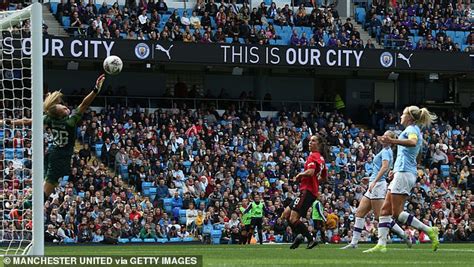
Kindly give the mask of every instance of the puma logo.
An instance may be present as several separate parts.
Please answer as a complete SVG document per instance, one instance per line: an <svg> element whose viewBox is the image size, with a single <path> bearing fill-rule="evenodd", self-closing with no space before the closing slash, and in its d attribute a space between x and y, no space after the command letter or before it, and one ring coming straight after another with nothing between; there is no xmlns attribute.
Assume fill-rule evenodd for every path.
<svg viewBox="0 0 474 267"><path fill-rule="evenodd" d="M408 58L406 58L403 54L399 53L398 54L398 58L404 60L408 65L410 69L411 67L411 65L410 60L413 55L413 54L412 52Z"/></svg>
<svg viewBox="0 0 474 267"><path fill-rule="evenodd" d="M169 53L173 46L172 44L168 49L166 49L162 46L159 44L157 44L156 47L156 49L163 52L168 56L169 60L171 60L170 54Z"/></svg>

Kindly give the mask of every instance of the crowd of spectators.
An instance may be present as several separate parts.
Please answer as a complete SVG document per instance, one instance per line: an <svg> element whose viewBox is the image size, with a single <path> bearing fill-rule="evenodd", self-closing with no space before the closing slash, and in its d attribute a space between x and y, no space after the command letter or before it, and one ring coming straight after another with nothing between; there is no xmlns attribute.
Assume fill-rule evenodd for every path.
<svg viewBox="0 0 474 267"><path fill-rule="evenodd" d="M192 9L174 9L168 8L165 0L153 1L126 1L125 5L121 6L116 3L109 7L105 2L98 8L92 1L86 2L71 0L67 1L62 0L53 11L58 19L65 25L72 34L96 38L114 38L148 40L159 40L201 43L227 43L278 44L289 44L299 46L319 46L364 48L364 44L360 37L357 27L353 25L351 19L341 20L334 4L322 5L318 6L318 1L312 2L303 2L298 6L292 7L288 4L278 8L273 1L268 7L263 1L256 7L251 8L247 2L237 4L236 0L217 3L212 0L206 2L199 0Z"/></svg>
<svg viewBox="0 0 474 267"><path fill-rule="evenodd" d="M361 39L358 26L353 24L351 18L342 21L336 9L337 1L297 1L295 8L288 4L279 7L273 2L268 6L262 1L258 7L250 7L248 3L234 0L217 3L212 0L207 1L199 0L194 7L187 9L177 9L169 8L164 0L127 0L123 6L117 3L97 5L93 1L63 0L58 3L51 3L53 13L72 35L93 38L114 38L138 40L161 40L194 43L240 43L327 47L375 48L371 38L365 42ZM386 6L386 1L376 0L364 9L363 15L360 19L356 11L355 18L370 35L387 48L413 50L472 51L474 43L473 22L473 12L470 0L433 2L429 1L399 1L393 6ZM14 8L23 8L20 3Z"/></svg>
<svg viewBox="0 0 474 267"><path fill-rule="evenodd" d="M195 111L177 108L147 113L140 109L116 105L104 107L98 112L90 111L84 115L83 123L77 128L79 148L73 155L71 173L62 179L58 188L45 203L45 220L46 240L50 242L98 242L112 244L129 239L167 242L186 240L209 242L212 231L219 230L221 242L238 243L242 200L260 194L270 212L264 217L264 242L291 242L293 235L287 222L279 219L284 207L298 195L298 186L293 177L301 169L308 152L308 140L311 135L317 133L325 135L331 147L330 156L327 160L329 171L329 182L321 185L321 200L326 218L326 235L329 242L345 242L350 240L356 208L367 187L360 180L371 173L373 157L380 147L376 142L376 135L386 129L401 132L397 112L386 112L380 105L369 108L374 115L370 128L357 126L354 121L336 112L311 112L307 114L282 110L269 117L261 117L257 109L248 104L238 111L232 104L222 113L217 112L211 104ZM427 224L441 227L440 236L445 242L474 240L474 222L471 217L474 200L474 175L471 118L462 113L438 113L440 118L433 127L424 130L424 144L417 183L405 208ZM2 236L4 240L30 238L31 224L31 172L31 131L1 130L4 137L2 159L2 191L6 197L1 201L5 219L2 223ZM375 242L377 221L369 214L361 241ZM405 229L415 242L426 242L428 237L410 228ZM52 133L47 129L45 136L46 148L52 141ZM309 212L303 221L312 227Z"/></svg>
<svg viewBox="0 0 474 267"><path fill-rule="evenodd" d="M436 2L430 1L398 1L397 6L389 7L386 6L386 1L377 0L372 2L372 6L367 8L367 12L365 16L364 27L379 43L383 43L386 47L410 50L428 50L451 51L472 51L474 43L474 24L472 4L470 0L462 1L440 1Z"/></svg>
<svg viewBox="0 0 474 267"><path fill-rule="evenodd" d="M378 131L356 126L352 120L335 112L312 112L306 115L295 112L280 111L272 117L262 118L257 110L251 106L239 111L232 105L221 115L211 105L194 111L183 109L157 110L148 114L137 108L109 106L98 112L87 112L78 130L79 141L83 143L72 159L72 172L46 203L46 224L50 242L93 242L116 243L123 239L162 240L193 240L210 241L210 229L220 229L222 233L221 242L237 243L239 238L240 214L239 208L243 199L260 193L270 212L263 218L264 242L290 242L293 237L288 223L278 218L283 210L298 194L298 186L293 177L300 171L307 155L309 137L316 133L326 135L331 148L331 158L326 159L329 169L329 182L321 185L321 199L327 219L326 228L329 243L350 241L356 208L367 187L360 180L372 172L371 160L380 147L375 138L378 132L386 128L401 131L395 112L384 120L385 124ZM440 227L440 237L447 242L474 240L474 222L470 216L474 203L474 169L472 151L472 133L468 123L461 115L440 114L440 120L432 128L424 130L425 143L417 183L405 208L427 224ZM362 241L373 242L376 238L377 222L369 215L362 236ZM428 237L410 228L405 228L414 242L426 242ZM309 212L304 222L312 226ZM101 147L100 153L93 150L99 143ZM156 189L154 193L146 192L149 187ZM48 132L46 140L51 140Z"/></svg>

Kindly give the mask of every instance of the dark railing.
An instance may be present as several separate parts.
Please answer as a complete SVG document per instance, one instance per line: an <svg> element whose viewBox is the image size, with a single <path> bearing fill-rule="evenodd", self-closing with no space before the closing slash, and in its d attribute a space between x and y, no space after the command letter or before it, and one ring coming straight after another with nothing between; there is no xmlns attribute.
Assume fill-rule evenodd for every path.
<svg viewBox="0 0 474 267"><path fill-rule="evenodd" d="M152 108L161 108L165 109L176 108L182 108L195 109L212 106L219 110L224 110L232 106L239 110L240 110L246 107L256 108L260 111L278 111L284 109L290 111L305 112L309 112L313 110L319 110L332 109L334 105L334 102L312 101L274 100L250 100L214 98L184 98L162 97L149 97L127 96L98 96L92 106L104 106L121 104L119 106L131 107ZM76 104L82 100L83 96L74 95L68 97L69 102Z"/></svg>

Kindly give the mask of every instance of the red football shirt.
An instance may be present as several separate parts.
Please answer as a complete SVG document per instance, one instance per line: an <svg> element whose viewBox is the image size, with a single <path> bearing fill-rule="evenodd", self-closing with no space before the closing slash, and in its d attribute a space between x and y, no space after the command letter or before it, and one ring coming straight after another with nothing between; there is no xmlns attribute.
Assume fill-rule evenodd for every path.
<svg viewBox="0 0 474 267"><path fill-rule="evenodd" d="M327 174L327 170L324 159L319 152L312 152L309 156L304 166L304 170L312 169L316 170L312 176L306 176L302 178L300 186L300 190L307 190L311 192L314 196L318 195L319 188L319 184L318 180L321 176L321 178L326 178Z"/></svg>

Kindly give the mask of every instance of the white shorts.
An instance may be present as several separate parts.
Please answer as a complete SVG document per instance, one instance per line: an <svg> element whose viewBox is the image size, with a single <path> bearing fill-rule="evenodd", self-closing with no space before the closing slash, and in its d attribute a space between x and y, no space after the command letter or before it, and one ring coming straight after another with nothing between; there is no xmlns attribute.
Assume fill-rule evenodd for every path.
<svg viewBox="0 0 474 267"><path fill-rule="evenodd" d="M386 194L387 190L387 183L384 179L383 181L379 181L372 190L370 193L368 189L364 195L364 196L371 200L380 200L385 199Z"/></svg>
<svg viewBox="0 0 474 267"><path fill-rule="evenodd" d="M416 181L416 177L413 173L407 172L396 172L393 179L388 188L391 192L393 194L406 195L410 195L411 190L415 185Z"/></svg>

